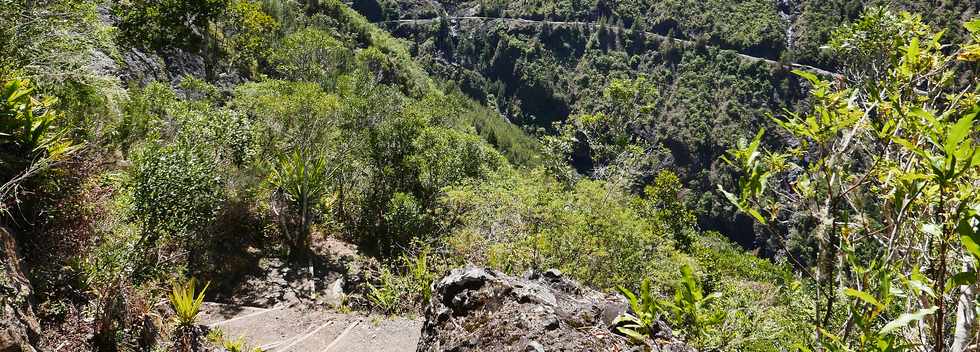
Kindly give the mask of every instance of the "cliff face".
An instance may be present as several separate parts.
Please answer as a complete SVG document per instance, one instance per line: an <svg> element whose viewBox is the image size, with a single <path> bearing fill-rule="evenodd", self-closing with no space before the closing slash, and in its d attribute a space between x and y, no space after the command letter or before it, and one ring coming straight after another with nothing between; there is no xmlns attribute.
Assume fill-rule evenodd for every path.
<svg viewBox="0 0 980 352"><path fill-rule="evenodd" d="M40 333L40 327L33 310L31 302L33 291L32 287L25 275L21 257L13 234L5 227L0 227L0 352L36 351L35 345Z"/></svg>
<svg viewBox="0 0 980 352"><path fill-rule="evenodd" d="M625 351L631 348L626 339L611 332L608 324L626 309L626 305L618 299L584 287L573 281L563 278L560 272L553 270L542 273L528 273L522 278L512 277L496 271L472 267L454 270L433 285L433 294L425 312L423 329L418 351ZM661 340L651 347L656 351L691 351L668 335L666 340Z"/></svg>

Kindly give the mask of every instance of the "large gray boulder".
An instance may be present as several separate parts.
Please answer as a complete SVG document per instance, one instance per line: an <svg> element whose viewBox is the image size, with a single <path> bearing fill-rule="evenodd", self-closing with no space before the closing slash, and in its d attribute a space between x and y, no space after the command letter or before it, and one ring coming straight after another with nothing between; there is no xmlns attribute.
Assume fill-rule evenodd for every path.
<svg viewBox="0 0 980 352"><path fill-rule="evenodd" d="M17 249L16 241L11 231L4 227L0 226L0 352L32 352L37 350L35 346L40 334L40 326L36 318L31 305L32 293L32 287L25 275L21 262L21 257Z"/></svg>
<svg viewBox="0 0 980 352"><path fill-rule="evenodd" d="M641 351L647 348L631 345L627 339L611 332L609 322L626 309L626 305L619 297L606 295L564 278L560 272L553 270L541 273L529 272L522 278L512 277L496 271L473 267L467 267L454 270L433 285L433 295L425 310L421 339L417 352L443 351ZM672 346L649 346L656 350L686 351L682 344Z"/></svg>

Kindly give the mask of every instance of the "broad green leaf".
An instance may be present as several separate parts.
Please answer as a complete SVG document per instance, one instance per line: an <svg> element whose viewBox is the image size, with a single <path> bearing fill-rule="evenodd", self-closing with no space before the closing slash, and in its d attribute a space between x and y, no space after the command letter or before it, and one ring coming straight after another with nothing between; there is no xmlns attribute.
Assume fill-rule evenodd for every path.
<svg viewBox="0 0 980 352"><path fill-rule="evenodd" d="M728 192L719 184L717 187L719 191L723 194L730 203L735 206L740 207L740 200L737 196L732 193Z"/></svg>
<svg viewBox="0 0 980 352"><path fill-rule="evenodd" d="M937 49L941 47L941 40L947 30L944 29L933 36L931 43L931 47L933 48L937 48Z"/></svg>
<svg viewBox="0 0 980 352"><path fill-rule="evenodd" d="M884 308L882 304L875 298L868 293L850 288L845 288L844 291L845 295L857 298L865 302L873 305L880 308Z"/></svg>
<svg viewBox="0 0 980 352"><path fill-rule="evenodd" d="M911 40L906 53L906 62L913 65L917 64L919 55L919 39L916 37Z"/></svg>
<svg viewBox="0 0 980 352"><path fill-rule="evenodd" d="M915 107L910 110L909 114L913 116L922 118L930 123L930 126L935 126L939 124L939 123L934 114L930 112L919 107Z"/></svg>
<svg viewBox="0 0 980 352"><path fill-rule="evenodd" d="M639 303L634 293L627 289L619 285L618 290L626 296L632 309L636 312L640 311Z"/></svg>
<svg viewBox="0 0 980 352"><path fill-rule="evenodd" d="M980 259L980 243L978 243L977 233L973 231L972 226L963 222L956 228L960 235L960 239L965 249L977 258Z"/></svg>
<svg viewBox="0 0 980 352"><path fill-rule="evenodd" d="M806 71L798 70L794 70L791 72L797 75L806 79L815 85L819 84L820 81L818 77L814 74Z"/></svg>
<svg viewBox="0 0 980 352"><path fill-rule="evenodd" d="M932 236L937 237L941 236L941 231L940 227L936 224L932 223L926 223L928 224L923 224L921 227L922 232Z"/></svg>
<svg viewBox="0 0 980 352"><path fill-rule="evenodd" d="M929 155L921 148L907 140L899 137L895 137L891 139L898 144L904 147L908 150L920 156L925 158L929 158Z"/></svg>
<svg viewBox="0 0 980 352"><path fill-rule="evenodd" d="M961 47L961 52L957 56L957 60L962 61L972 62L976 61L980 61L980 44L972 44Z"/></svg>
<svg viewBox="0 0 980 352"><path fill-rule="evenodd" d="M931 297L936 297L936 295L932 288L927 284L929 281L927 277L921 273L917 267L916 267L907 279L902 279L909 287L920 292L924 292Z"/></svg>
<svg viewBox="0 0 980 352"><path fill-rule="evenodd" d="M623 327L619 327L617 330L620 332L637 341L642 341L648 338L644 335L640 333L635 331L635 330Z"/></svg>
<svg viewBox="0 0 980 352"><path fill-rule="evenodd" d="M950 284L952 287L968 285L972 285L976 283L977 279L977 273L974 271L970 271L968 272L964 272L958 273L954 275L950 278Z"/></svg>
<svg viewBox="0 0 980 352"><path fill-rule="evenodd" d="M929 308L921 309L913 313L904 313L894 320L885 325L878 333L882 335L885 335L905 326L914 321L922 320L924 317L933 313L939 308L936 307Z"/></svg>
<svg viewBox="0 0 980 352"><path fill-rule="evenodd" d="M964 26L966 29L972 33L976 33L980 32L980 18L977 18L965 23Z"/></svg>
<svg viewBox="0 0 980 352"><path fill-rule="evenodd" d="M630 323L630 325L639 325L641 321L638 317L628 313L623 314L618 316L612 321L611 325L616 326L620 325L622 323Z"/></svg>
<svg viewBox="0 0 980 352"><path fill-rule="evenodd" d="M748 160L747 160L750 165L759 154L758 152L758 148L761 142L761 140L765 132L765 128L761 128L751 142L746 150L749 156Z"/></svg>
<svg viewBox="0 0 980 352"><path fill-rule="evenodd" d="M766 220L759 212L754 209L748 208L746 208L745 211L754 218L762 224L764 225L768 223Z"/></svg>
<svg viewBox="0 0 980 352"><path fill-rule="evenodd" d="M968 136L972 129L973 123L973 115L968 115L961 118L950 128L945 145L947 154L952 154L960 143Z"/></svg>

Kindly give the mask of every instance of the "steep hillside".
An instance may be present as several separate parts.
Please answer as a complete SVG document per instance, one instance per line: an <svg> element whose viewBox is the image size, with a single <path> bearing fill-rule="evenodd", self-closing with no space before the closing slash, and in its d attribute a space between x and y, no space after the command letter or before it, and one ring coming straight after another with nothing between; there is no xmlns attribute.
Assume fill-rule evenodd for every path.
<svg viewBox="0 0 980 352"><path fill-rule="evenodd" d="M576 116L623 115L604 93L615 80L642 80L652 93L645 102L649 109L627 113L639 120L628 124L629 143L642 149L646 157L628 173L636 174L630 182L638 192L661 169L674 170L692 192L689 201L699 212L702 227L721 231L747 247L769 247L742 218L736 217L715 191L716 184L729 185L734 175L718 159L748 131L774 127L769 116L798 110L807 91L791 70L802 69L826 77L837 77L841 65L819 48L827 43L834 28L857 17L865 7L877 5L879 1L628 1L434 1L375 0L354 2L351 6L398 37L411 40L413 54L424 61L428 71L457 84L469 96L495 107L513 122L541 135L561 134L559 124L576 125ZM966 35L961 24L979 9L975 1L928 2L903 1L888 6L918 11L936 25L949 31L946 37L955 42ZM565 154L580 174L596 177L610 172L605 167L615 163L611 155L599 156L583 141L581 128L566 136L579 141L562 145L556 153ZM772 137L766 143L786 143ZM969 84L969 78L963 77L960 84Z"/></svg>
<svg viewBox="0 0 980 352"><path fill-rule="evenodd" d="M286 313L305 319L359 311L382 315L417 314L431 296L432 281L453 267L471 263L513 274L550 267L610 295L618 286L666 296L682 279L730 295L716 303L718 311L744 308L753 318L730 316L724 334L686 327L683 317L660 319L698 336L698 345L723 346L728 333L744 338L730 348L758 346L769 336L790 345L801 326L790 297L800 294L789 266L752 257L714 233L700 232L674 172L657 173L642 195L630 192L634 185L575 177L564 156L551 151L570 140L531 135L505 118L523 105L507 95L525 96L527 109L546 117L545 98L564 111L613 108L602 99L592 99L618 76L619 54L570 48L566 58L595 57L577 80L607 77L555 100L550 81L560 66L527 59L524 52L556 59L548 48L535 49L502 33L488 32L493 41L512 41L515 46L473 46L473 62L489 61L499 78L527 80L527 88L501 86L497 99L483 91L493 82L470 69L457 71L475 77L469 85L457 85L448 74L453 65L432 55L415 56L412 43L398 39L339 1L215 0L196 2L145 0L137 1L59 0L17 3L1 8L0 89L0 219L12 235L3 262L24 260L25 280L0 280L0 291L16 294L2 305L24 317L36 316L40 325L12 319L0 332L42 350L198 350L210 345L233 346L237 337L206 329L196 320L202 299L265 308L292 306ZM769 63L711 49L696 52L678 49L673 65L685 64L686 79L666 78L656 84L680 85L712 79L696 73L702 65L732 72L766 70ZM717 67L704 59L720 55L745 66ZM637 71L660 64L652 57L622 66ZM312 350L318 350L315 331L296 336ZM746 305L774 292L784 300ZM671 45L668 40L652 38L642 46ZM555 35L582 36L572 25ZM760 319L777 322L763 330L752 326ZM665 95L660 105L687 97ZM595 325L598 334L611 334L607 325ZM456 51L454 41L435 44ZM762 80L743 84L772 85Z"/></svg>
<svg viewBox="0 0 980 352"><path fill-rule="evenodd" d="M386 347L426 350L513 350L574 349L744 351L970 351L980 331L976 318L980 254L980 26L975 4L956 1L892 1L889 7L865 7L873 2L821 1L378 0L14 0L0 6L0 301L0 349L15 351L115 351L371 350Z"/></svg>

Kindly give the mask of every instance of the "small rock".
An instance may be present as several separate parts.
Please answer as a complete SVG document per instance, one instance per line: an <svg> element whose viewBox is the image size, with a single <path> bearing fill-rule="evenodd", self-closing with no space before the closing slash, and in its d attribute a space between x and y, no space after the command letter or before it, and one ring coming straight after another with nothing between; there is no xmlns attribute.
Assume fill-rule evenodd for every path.
<svg viewBox="0 0 980 352"><path fill-rule="evenodd" d="M324 295L324 302L334 307L340 307L342 304L345 296L343 288L344 288L344 278L339 278L329 285Z"/></svg>
<svg viewBox="0 0 980 352"><path fill-rule="evenodd" d="M549 330L553 330L558 328L560 325L558 318L553 315L552 315L545 319L544 324L545 329Z"/></svg>
<svg viewBox="0 0 980 352"><path fill-rule="evenodd" d="M344 279L341 277L334 281L328 288L329 292L330 292L336 295L343 295L344 293L343 289L344 287Z"/></svg>
<svg viewBox="0 0 980 352"><path fill-rule="evenodd" d="M624 302L620 301L611 301L603 305L602 310L602 315L601 315L603 323L609 326L612 326L612 322L618 317L623 314L627 312L628 305Z"/></svg>
<svg viewBox="0 0 980 352"><path fill-rule="evenodd" d="M287 304L291 305L295 303L301 302L300 301L299 297L291 290L287 290L283 295L283 299Z"/></svg>
<svg viewBox="0 0 980 352"><path fill-rule="evenodd" d="M527 345L525 349L526 352L545 352L545 350L543 346L539 343L535 341L530 341Z"/></svg>

